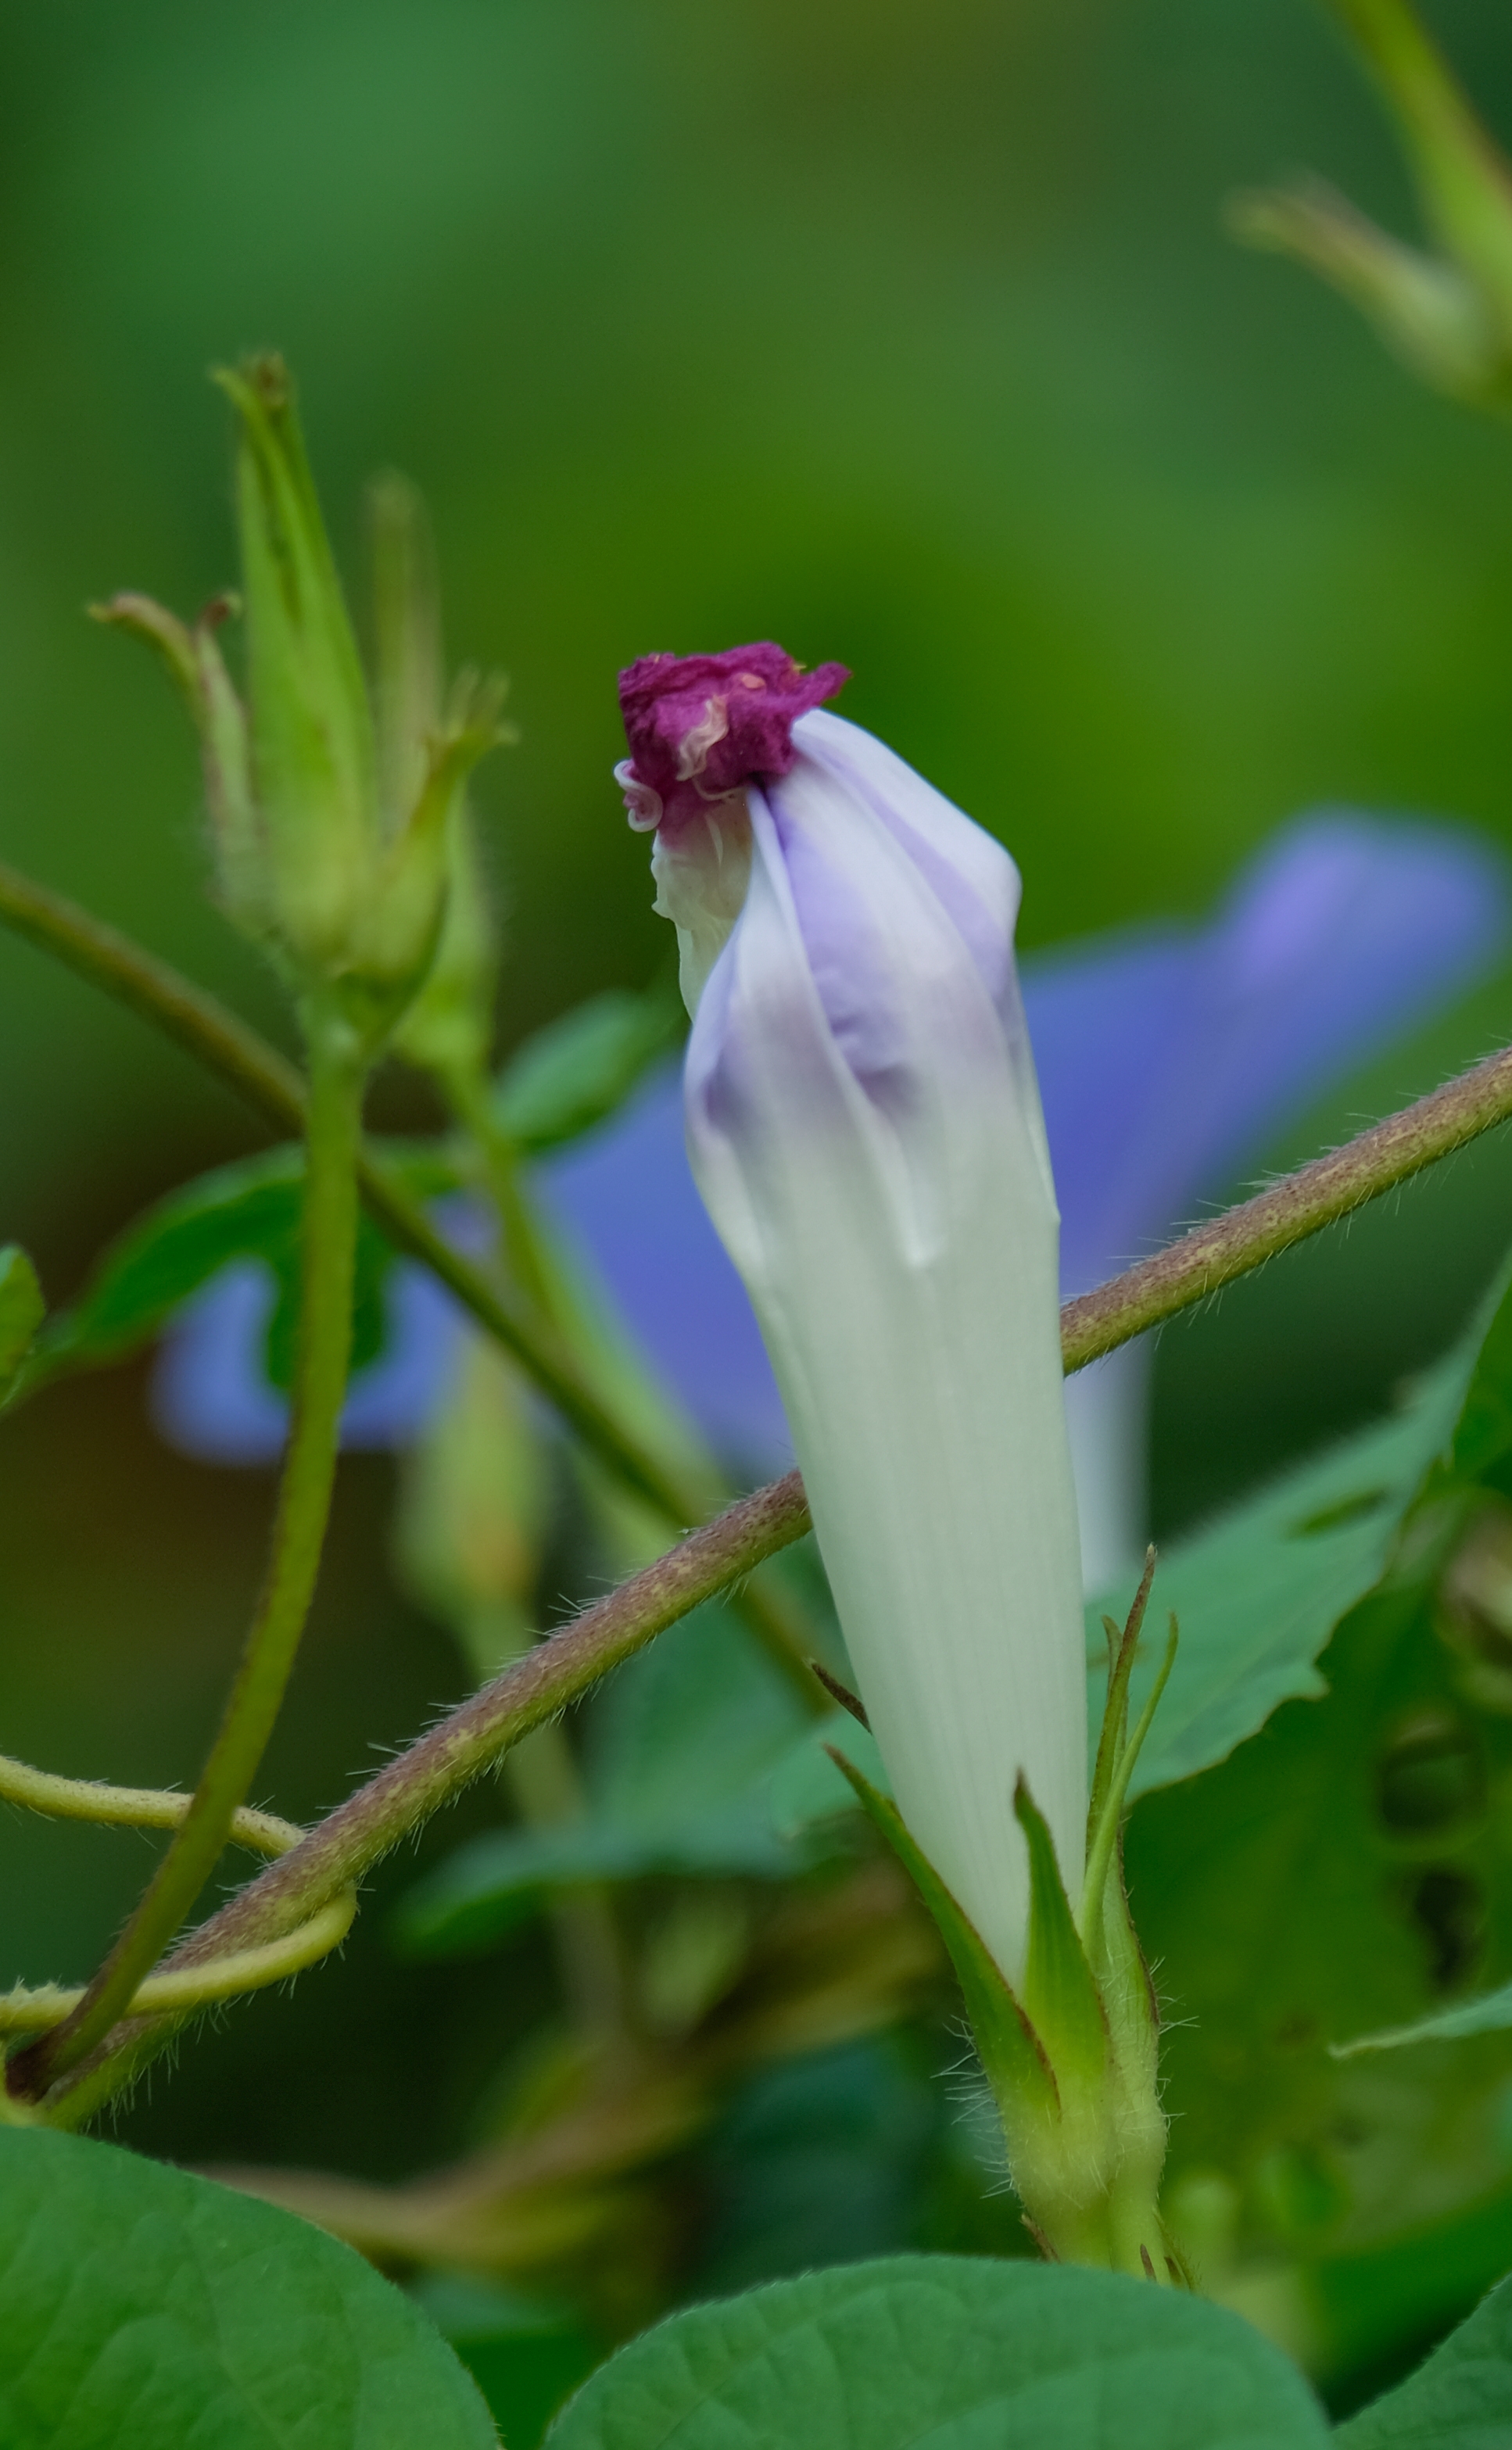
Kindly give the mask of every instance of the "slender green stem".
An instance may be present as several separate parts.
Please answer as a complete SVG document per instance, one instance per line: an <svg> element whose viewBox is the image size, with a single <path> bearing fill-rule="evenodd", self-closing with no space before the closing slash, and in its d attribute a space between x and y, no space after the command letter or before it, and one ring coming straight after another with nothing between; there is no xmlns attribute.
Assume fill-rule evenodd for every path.
<svg viewBox="0 0 1512 2450"><path fill-rule="evenodd" d="M325 1906L434 1812L495 1765L509 1748L587 1692L602 1676L756 1563L802 1536L810 1524L800 1476L795 1472L731 1507L511 1665L391 1762L316 1828L293 1853L241 1892L181 1944L163 1970L174 1973L285 1935ZM165 2047L174 2028L166 2022L126 2024L47 2099L50 2122L74 2127L88 2117ZM275 1888L268 1882L286 1868L292 1876Z"/></svg>
<svg viewBox="0 0 1512 2450"><path fill-rule="evenodd" d="M230 1833L280 1710L315 1588L332 1495L350 1348L358 1202L356 1174L365 1067L341 1032L316 1017L311 1035L312 1061L302 1231L300 1320L289 1444L274 1525L268 1571L223 1719L190 1806L135 1912L81 1999L53 2032L11 2065L10 2090L38 2093L85 2055L123 2012L192 1907Z"/></svg>
<svg viewBox="0 0 1512 2450"><path fill-rule="evenodd" d="M622 1408L594 1361L594 1341L568 1285L546 1246L520 1170L517 1150L494 1118L486 1078L456 1068L440 1084L459 1124L473 1141L500 1220L510 1273L536 1312L572 1354L586 1385L591 1387L609 1414L618 1417ZM829 1706L809 1663L820 1643L804 1612L767 1578L732 1595L732 1605L811 1716L821 1718ZM730 1491L715 1465L707 1458L679 1462L656 1436L653 1399L650 1427L642 1432L643 1449L656 1459L666 1486L680 1492L683 1509L669 1518L680 1528L706 1519L728 1502ZM645 1420L648 1407L629 1391L624 1407L629 1418Z"/></svg>
<svg viewBox="0 0 1512 2450"><path fill-rule="evenodd" d="M134 1789L56 1776L11 1758L0 1756L0 1799L49 1817L107 1826L174 1829L182 1825L192 1804L193 1796L172 1790ZM303 1828L268 1813L242 1807L235 1813L228 1834L229 1840L261 1855L277 1857L291 1850L307 1833Z"/></svg>
<svg viewBox="0 0 1512 2450"><path fill-rule="evenodd" d="M346 1936L357 1913L357 1893L351 1888L283 1938L214 1958L196 1968L147 1975L131 1997L127 2012L133 2016L185 2014L286 1979L326 1956ZM0 2033L44 2032L58 2026L83 2003L85 1991L18 1985L0 1996Z"/></svg>

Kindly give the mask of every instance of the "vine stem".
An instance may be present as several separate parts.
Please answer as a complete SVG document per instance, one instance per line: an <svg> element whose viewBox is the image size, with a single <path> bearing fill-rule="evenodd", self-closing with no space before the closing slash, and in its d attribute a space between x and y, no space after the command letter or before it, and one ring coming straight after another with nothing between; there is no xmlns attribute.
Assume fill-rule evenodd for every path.
<svg viewBox="0 0 1512 2450"><path fill-rule="evenodd" d="M333 1491L349 1357L359 1204L356 1176L366 1065L344 1028L319 1012L311 1015L311 1066L301 1238L301 1294L290 1433L271 1538L269 1565L225 1709L191 1803L131 1917L78 2001L55 2028L10 2063L8 2074L11 2093L39 2095L89 2051L126 2010L189 1912L226 1842L279 1714L314 1593Z"/></svg>
<svg viewBox="0 0 1512 2450"><path fill-rule="evenodd" d="M552 1718L673 1622L741 1578L811 1527L802 1479L795 1472L737 1503L497 1677L417 1740L184 1940L165 1972L281 1937L322 1908L532 1729ZM1062 1308L1063 1364L1072 1372L1209 1295L1512 1117L1512 1049L1507 1049ZM176 1038L282 1128L302 1119L302 1087L291 1066L219 1004L116 933L0 864L0 918ZM627 1484L647 1488L641 1474L624 1471L621 1439L589 1431L600 1410L586 1394L582 1412L559 1401L552 1367L486 1281L436 1235L419 1210L370 1155L359 1167L363 1197L397 1245L432 1265L484 1328L496 1335ZM167 2019L125 2024L49 2092L47 2114L61 2126L81 2123L164 2046L173 2028Z"/></svg>

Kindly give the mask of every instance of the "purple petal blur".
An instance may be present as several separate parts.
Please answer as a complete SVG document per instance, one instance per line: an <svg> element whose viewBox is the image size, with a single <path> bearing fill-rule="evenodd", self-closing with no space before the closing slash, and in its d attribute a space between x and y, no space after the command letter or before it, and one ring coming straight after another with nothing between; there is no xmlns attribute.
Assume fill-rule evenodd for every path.
<svg viewBox="0 0 1512 2450"><path fill-rule="evenodd" d="M149 1389L150 1416L167 1444L196 1459L236 1467L269 1464L281 1456L287 1433L288 1399L267 1382L263 1359L266 1332L277 1299L277 1282L267 1263L251 1257L231 1261L179 1312L163 1340ZM378 1358L352 1377L342 1417L341 1445L348 1450L385 1450L411 1441L442 1397L464 1317L459 1307L425 1268L400 1260L386 1278L386 1347Z"/></svg>
<svg viewBox="0 0 1512 2450"><path fill-rule="evenodd" d="M1313 1096L1472 982L1505 946L1508 876L1501 855L1474 835L1446 826L1327 811L1293 822L1250 863L1212 922L1201 928L1158 927L1068 946L1026 968L1024 989L1062 1214L1062 1279L1067 1295L1080 1291L1161 1240Z"/></svg>

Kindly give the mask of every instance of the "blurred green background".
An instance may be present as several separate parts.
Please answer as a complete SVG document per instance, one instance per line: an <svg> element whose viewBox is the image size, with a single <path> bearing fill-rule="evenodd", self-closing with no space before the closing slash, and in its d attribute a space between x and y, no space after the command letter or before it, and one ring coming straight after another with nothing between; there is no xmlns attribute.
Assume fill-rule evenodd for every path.
<svg viewBox="0 0 1512 2450"><path fill-rule="evenodd" d="M606 982L645 981L663 957L644 861L612 791L615 669L638 652L765 637L855 669L845 704L1010 844L1024 872L1026 945L1151 914L1201 911L1272 825L1322 801L1454 813L1512 843L1512 438L1419 393L1330 298L1222 236L1224 193L1305 160L1400 228L1410 209L1385 127L1327 23L1299 0L58 0L0 13L0 846L287 1034L267 981L203 898L194 756L177 710L145 658L82 618L86 601L131 584L190 610L231 574L225 412L203 370L250 345L288 353L339 545L356 570L363 478L397 463L427 491L437 524L453 653L508 669L523 740L478 788L510 933L504 1042ZM259 1566L267 1482L184 1464L153 1441L134 1371L54 1392L0 1432L0 1746L77 1773L161 1782L191 1776ZM1157 1377L1156 1507L1171 1527L1329 1427L1360 1416L1444 1341L1508 1235L1512 1158L1492 1146L1166 1336ZM396 2173L455 2147L500 2038L530 2021L547 1976L533 1949L439 1977L392 1966L375 1910L339 1970L239 2012L126 2127L161 2150L317 2159ZM102 1238L171 1181L258 1141L247 1118L182 1059L31 952L0 939L0 1237L27 1240L58 1299ZM346 1468L330 1574L265 1789L289 1813L312 1812L463 1684L461 1664L382 1575L389 1467ZM0 1833L0 1975L80 1977L144 1873L142 1840L9 1822ZM1271 1157L1300 1157L1512 1033L1506 981L1334 1098ZM1450 0L1432 18L1494 124L1512 136L1512 19ZM379 1120L423 1123L419 1091L397 1076L379 1085Z"/></svg>

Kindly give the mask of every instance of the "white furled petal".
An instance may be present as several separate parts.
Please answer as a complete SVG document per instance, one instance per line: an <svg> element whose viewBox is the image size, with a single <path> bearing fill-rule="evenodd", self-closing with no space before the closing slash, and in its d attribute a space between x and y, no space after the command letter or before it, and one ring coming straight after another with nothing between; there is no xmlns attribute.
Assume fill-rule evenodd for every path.
<svg viewBox="0 0 1512 2450"><path fill-rule="evenodd" d="M650 865L657 890L653 908L675 925L678 940L680 990L689 1014L695 1014L709 975L744 905L750 870L750 826L743 792L725 796L699 820L675 831L666 827L658 832Z"/></svg>
<svg viewBox="0 0 1512 2450"><path fill-rule="evenodd" d="M837 717L813 711L794 724L792 770L748 794L752 857L746 900L699 1003L685 1073L689 1155L707 1205L750 1292L783 1394L852 1662L904 1818L1012 1981L1022 1974L1028 1862L1011 1805L1020 1769L1052 1828L1068 1891L1080 1885L1085 1818L1085 1686L1076 1520L1067 1444L1058 1335L1057 1218L1012 952L1019 880L1005 852L880 744Z"/></svg>

